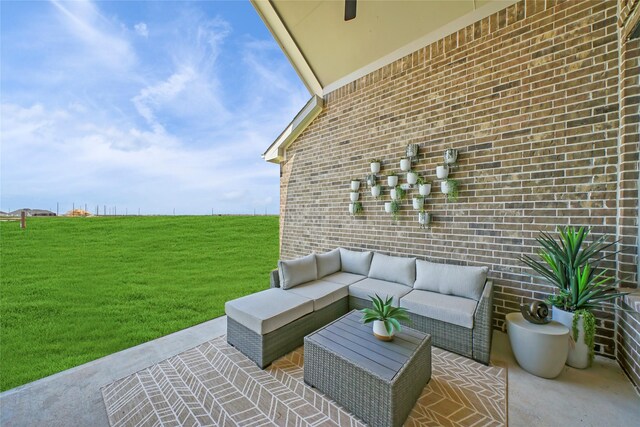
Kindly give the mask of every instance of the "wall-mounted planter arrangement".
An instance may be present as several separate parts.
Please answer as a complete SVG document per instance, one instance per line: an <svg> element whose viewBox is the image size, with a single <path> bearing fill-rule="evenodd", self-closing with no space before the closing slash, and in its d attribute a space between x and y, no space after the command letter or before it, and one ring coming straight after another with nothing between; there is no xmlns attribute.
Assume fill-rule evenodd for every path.
<svg viewBox="0 0 640 427"><path fill-rule="evenodd" d="M360 186L360 181L358 180L351 180L350 187L352 192L353 191L358 191Z"/></svg>
<svg viewBox="0 0 640 427"><path fill-rule="evenodd" d="M354 191L353 190L350 194L350 198L351 202L355 202L359 200L359 193Z"/></svg>
<svg viewBox="0 0 640 427"><path fill-rule="evenodd" d="M419 210L423 209L424 205L424 196L419 196L421 195L417 196L414 196L412 200L413 208L413 209L418 210Z"/></svg>
<svg viewBox="0 0 640 427"><path fill-rule="evenodd" d="M407 172L407 183L410 185L414 185L417 183L418 177L417 173L414 172L410 170L411 171Z"/></svg>
<svg viewBox="0 0 640 427"><path fill-rule="evenodd" d="M441 192L446 195L447 201L452 202L457 201L459 192L459 184L457 180L453 179L447 179L441 182Z"/></svg>
<svg viewBox="0 0 640 427"><path fill-rule="evenodd" d="M436 169L436 175L438 179L447 179L449 172L449 167L445 165L438 165Z"/></svg>
<svg viewBox="0 0 640 427"><path fill-rule="evenodd" d="M381 185L377 184L371 187L371 195L375 198L377 199L380 196L381 192Z"/></svg>
<svg viewBox="0 0 640 427"><path fill-rule="evenodd" d="M380 160L374 159L373 158L370 162L370 167L371 173L376 174L380 172L381 164Z"/></svg>
<svg viewBox="0 0 640 427"><path fill-rule="evenodd" d="M387 183L389 187L396 187L398 183L398 176L394 174L391 174L387 176Z"/></svg>

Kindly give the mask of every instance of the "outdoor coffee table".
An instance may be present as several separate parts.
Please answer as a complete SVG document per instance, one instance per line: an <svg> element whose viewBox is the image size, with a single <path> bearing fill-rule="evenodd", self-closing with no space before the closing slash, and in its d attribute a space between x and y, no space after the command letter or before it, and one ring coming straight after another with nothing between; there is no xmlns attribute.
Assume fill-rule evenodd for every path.
<svg viewBox="0 0 640 427"><path fill-rule="evenodd" d="M397 333L392 342L382 342L373 336L371 324L361 323L362 314L354 310L304 338L304 382L324 393L371 426L401 426L408 416L425 386L431 377L431 336L404 326L401 333Z"/></svg>

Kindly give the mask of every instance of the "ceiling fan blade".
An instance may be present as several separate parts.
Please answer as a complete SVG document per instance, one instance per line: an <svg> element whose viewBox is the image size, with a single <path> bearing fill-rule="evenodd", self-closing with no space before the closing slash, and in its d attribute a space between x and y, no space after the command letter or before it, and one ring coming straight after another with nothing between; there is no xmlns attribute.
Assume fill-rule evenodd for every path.
<svg viewBox="0 0 640 427"><path fill-rule="evenodd" d="M345 0L345 21L353 20L356 16L356 14L357 0Z"/></svg>

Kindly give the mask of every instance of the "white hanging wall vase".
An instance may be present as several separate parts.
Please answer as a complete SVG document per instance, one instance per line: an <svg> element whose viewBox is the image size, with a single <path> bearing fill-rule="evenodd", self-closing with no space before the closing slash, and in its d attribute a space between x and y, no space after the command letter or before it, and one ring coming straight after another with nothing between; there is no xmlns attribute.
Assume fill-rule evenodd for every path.
<svg viewBox="0 0 640 427"><path fill-rule="evenodd" d="M436 174L438 179L445 179L447 178L449 173L449 169L448 166L437 166L436 170Z"/></svg>
<svg viewBox="0 0 640 427"><path fill-rule="evenodd" d="M424 206L424 198L420 197L414 197L412 202L413 204L413 208L417 210L419 210L423 208Z"/></svg>
<svg viewBox="0 0 640 427"><path fill-rule="evenodd" d="M378 198L380 196L381 188L379 185L374 185L376 186L371 187L371 193L374 198Z"/></svg>
<svg viewBox="0 0 640 427"><path fill-rule="evenodd" d="M358 190L360 186L360 181L358 180L352 180L351 183L351 190L354 191L358 191Z"/></svg>
<svg viewBox="0 0 640 427"><path fill-rule="evenodd" d="M351 202L355 202L359 200L359 193L357 192L351 192L350 194L350 198Z"/></svg>
<svg viewBox="0 0 640 427"><path fill-rule="evenodd" d="M390 187L394 187L397 185L398 181L398 177L396 176L388 176L387 178L388 186Z"/></svg>
<svg viewBox="0 0 640 427"><path fill-rule="evenodd" d="M445 181L441 182L441 192L444 194L449 194L451 190L451 185L449 181Z"/></svg>
<svg viewBox="0 0 640 427"><path fill-rule="evenodd" d="M402 171L406 171L410 170L411 166L411 161L407 158L402 158L400 161L400 167Z"/></svg>
<svg viewBox="0 0 640 427"><path fill-rule="evenodd" d="M391 202L385 202L384 207L386 213L392 213L392 211Z"/></svg>
<svg viewBox="0 0 640 427"><path fill-rule="evenodd" d="M354 215L354 203L350 203L349 206L349 213L352 215Z"/></svg>
<svg viewBox="0 0 640 427"><path fill-rule="evenodd" d="M418 215L418 220L419 224L423 227L425 227L429 224L430 220L430 214L426 212L419 212Z"/></svg>
<svg viewBox="0 0 640 427"><path fill-rule="evenodd" d="M370 164L371 172L375 174L379 173L380 171L380 166L381 168L380 162L373 162L371 163Z"/></svg>
<svg viewBox="0 0 640 427"><path fill-rule="evenodd" d="M408 172L407 175L407 183L411 185L415 185L417 182L418 176L416 173L412 172Z"/></svg>
<svg viewBox="0 0 640 427"><path fill-rule="evenodd" d="M444 155L444 160L445 164L455 164L457 160L458 152L457 150L453 149L446 149Z"/></svg>
<svg viewBox="0 0 640 427"><path fill-rule="evenodd" d="M393 201L394 200L398 200L397 188L392 188L390 191L390 195Z"/></svg>
<svg viewBox="0 0 640 427"><path fill-rule="evenodd" d="M427 196L430 194L431 190L431 184L420 184L419 187L419 194L423 196Z"/></svg>

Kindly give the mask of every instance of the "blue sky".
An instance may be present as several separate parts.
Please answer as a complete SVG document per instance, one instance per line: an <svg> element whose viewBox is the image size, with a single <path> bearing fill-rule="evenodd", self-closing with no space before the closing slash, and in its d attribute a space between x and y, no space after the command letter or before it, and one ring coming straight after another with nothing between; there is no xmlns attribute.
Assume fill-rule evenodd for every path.
<svg viewBox="0 0 640 427"><path fill-rule="evenodd" d="M168 2L92 2L22 1L1 3L0 99L1 177L0 210L31 207L55 210L58 201L61 212L87 204L91 209L117 206L118 212L164 214L195 214L224 213L277 213L279 204L279 167L263 161L260 156L310 97L307 91L248 0L234 1Z"/></svg>

